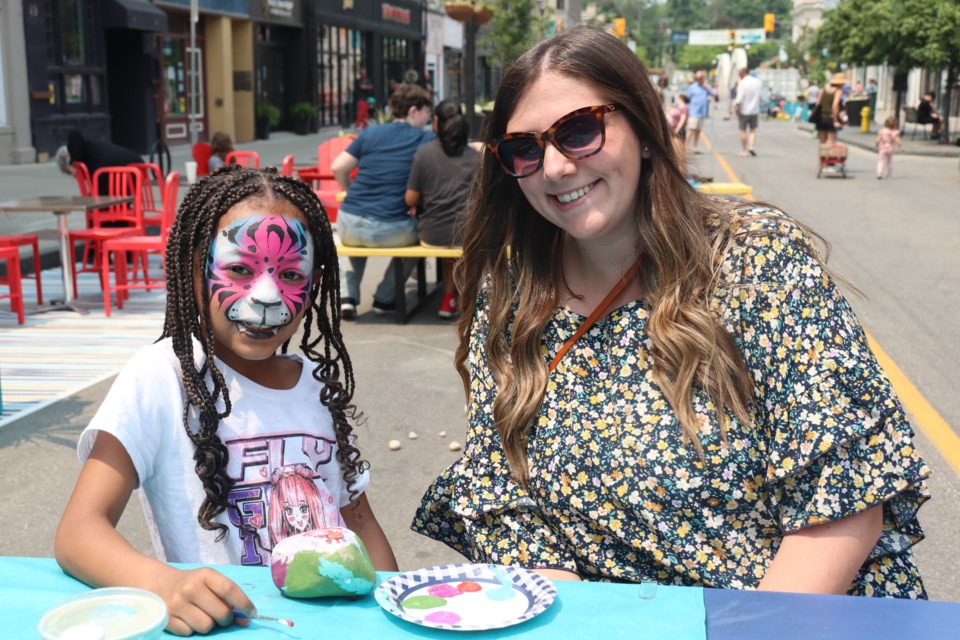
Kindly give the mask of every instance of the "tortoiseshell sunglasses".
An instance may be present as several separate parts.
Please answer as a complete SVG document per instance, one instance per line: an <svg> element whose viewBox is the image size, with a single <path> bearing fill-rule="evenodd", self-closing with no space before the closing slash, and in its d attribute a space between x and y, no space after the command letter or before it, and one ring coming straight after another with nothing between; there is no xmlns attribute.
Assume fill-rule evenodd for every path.
<svg viewBox="0 0 960 640"><path fill-rule="evenodd" d="M488 149L498 161L506 173L517 178L522 178L530 175L541 169L544 159L546 142L550 142L565 156L572 159L582 159L599 153L605 142L605 132L604 115L619 108L615 103L581 108L560 117L549 129L541 133L528 132L506 133L487 145Z"/></svg>

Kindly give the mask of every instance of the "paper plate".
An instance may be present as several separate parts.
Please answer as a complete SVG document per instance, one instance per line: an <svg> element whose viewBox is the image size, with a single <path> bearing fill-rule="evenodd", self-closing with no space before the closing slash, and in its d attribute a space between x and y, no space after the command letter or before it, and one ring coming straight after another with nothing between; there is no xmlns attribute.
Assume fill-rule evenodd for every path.
<svg viewBox="0 0 960 640"><path fill-rule="evenodd" d="M95 637L107 640L151 640L161 636L168 619L166 605L160 597L148 591L130 588L106 588L90 590L72 597L60 603L45 613L38 625L38 632L44 639L53 640L63 637Z"/></svg>
<svg viewBox="0 0 960 640"><path fill-rule="evenodd" d="M399 574L380 584L375 591L375 599L384 610L404 620L431 628L463 631L495 629L518 624L534 617L546 610L556 597L556 588L547 578L522 568L485 564L450 564L416 570Z"/></svg>

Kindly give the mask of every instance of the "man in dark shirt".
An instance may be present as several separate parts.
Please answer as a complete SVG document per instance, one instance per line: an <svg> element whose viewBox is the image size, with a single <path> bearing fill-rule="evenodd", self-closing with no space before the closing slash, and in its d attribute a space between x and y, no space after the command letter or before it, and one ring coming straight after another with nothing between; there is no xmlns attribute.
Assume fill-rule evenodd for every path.
<svg viewBox="0 0 960 640"><path fill-rule="evenodd" d="M935 94L932 92L927 92L922 97L916 109L917 122L921 124L932 124L933 126L931 133L931 137L938 138L942 122L942 118L936 111L934 105Z"/></svg>

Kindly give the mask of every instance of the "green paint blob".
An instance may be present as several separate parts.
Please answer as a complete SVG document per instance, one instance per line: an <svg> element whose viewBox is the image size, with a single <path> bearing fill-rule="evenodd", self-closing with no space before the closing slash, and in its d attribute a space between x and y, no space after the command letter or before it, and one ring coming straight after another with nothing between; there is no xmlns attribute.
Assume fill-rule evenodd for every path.
<svg viewBox="0 0 960 640"><path fill-rule="evenodd" d="M431 609L443 606L448 603L446 599L425 595L408 598L402 601L402 607L409 609Z"/></svg>

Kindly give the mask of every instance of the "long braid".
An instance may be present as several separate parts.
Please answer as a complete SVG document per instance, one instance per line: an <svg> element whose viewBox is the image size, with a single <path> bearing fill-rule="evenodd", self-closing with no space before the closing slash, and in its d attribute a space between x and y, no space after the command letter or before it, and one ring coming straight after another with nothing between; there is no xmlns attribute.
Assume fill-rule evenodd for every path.
<svg viewBox="0 0 960 640"><path fill-rule="evenodd" d="M232 406L225 380L214 359L214 339L209 309L210 297L206 279L207 254L221 217L242 200L256 196L267 198L280 197L289 201L305 216L314 242L318 268L322 268L321 277L311 287L311 301L305 314L301 351L315 366L311 374L322 383L319 400L331 413L338 445L337 460L341 465L351 501L357 497L355 485L357 477L368 466L353 443L353 431L348 419L360 420L362 416L352 403L355 383L352 366L341 336L338 267L330 222L314 193L302 182L278 175L274 169L258 171L228 165L212 176L202 178L185 196L169 238L165 259L168 286L166 312L161 339L171 338L174 352L179 361L186 398L183 415L184 427L195 447L196 472L203 485L205 498L198 511L198 522L203 529L218 531L218 541L227 534L227 526L215 522L215 518L226 510L228 493L233 483L226 471L229 453L217 433L220 420L230 415ZM194 339L200 345L203 355L199 367L194 353ZM320 331L317 339L310 339L314 318ZM196 429L190 425L191 407L196 411ZM344 371L344 383L339 380L341 363ZM219 412L217 405L222 398L223 410ZM322 354L315 349L324 342Z"/></svg>

